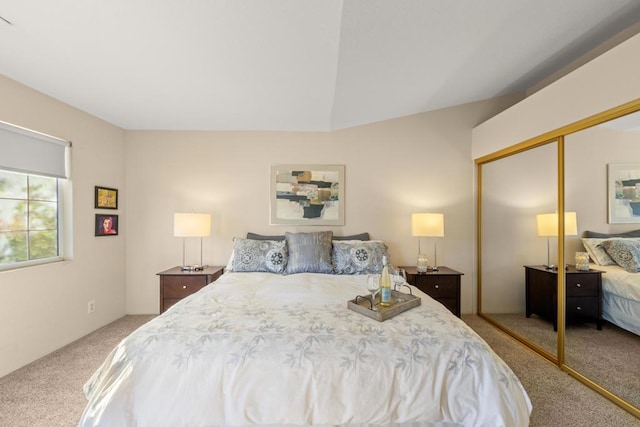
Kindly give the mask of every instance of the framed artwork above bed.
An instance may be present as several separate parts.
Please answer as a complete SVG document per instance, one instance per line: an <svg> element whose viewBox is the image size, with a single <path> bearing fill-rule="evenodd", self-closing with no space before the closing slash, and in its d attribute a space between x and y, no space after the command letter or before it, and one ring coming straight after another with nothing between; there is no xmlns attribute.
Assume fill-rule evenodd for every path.
<svg viewBox="0 0 640 427"><path fill-rule="evenodd" d="M344 183L345 165L284 164L271 166L270 207L270 225L344 225L345 198Z"/></svg>
<svg viewBox="0 0 640 427"><path fill-rule="evenodd" d="M608 203L609 223L640 223L640 162L633 164L608 164Z"/></svg>

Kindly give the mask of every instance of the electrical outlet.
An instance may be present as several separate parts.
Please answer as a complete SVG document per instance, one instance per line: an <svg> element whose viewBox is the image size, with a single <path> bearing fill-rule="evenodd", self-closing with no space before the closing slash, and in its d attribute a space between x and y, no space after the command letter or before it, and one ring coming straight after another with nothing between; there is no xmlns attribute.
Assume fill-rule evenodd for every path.
<svg viewBox="0 0 640 427"><path fill-rule="evenodd" d="M88 313L89 314L93 313L95 310L95 300L90 300L87 307Z"/></svg>

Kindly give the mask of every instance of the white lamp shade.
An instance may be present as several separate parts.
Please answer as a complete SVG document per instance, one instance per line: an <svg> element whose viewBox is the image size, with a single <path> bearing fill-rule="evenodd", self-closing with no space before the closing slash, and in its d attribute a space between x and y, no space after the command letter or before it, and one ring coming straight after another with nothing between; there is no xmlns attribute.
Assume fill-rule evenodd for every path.
<svg viewBox="0 0 640 427"><path fill-rule="evenodd" d="M444 237L444 216L440 213L414 213L412 216L412 236L423 237Z"/></svg>
<svg viewBox="0 0 640 427"><path fill-rule="evenodd" d="M210 235L211 229L211 214L187 213L174 213L174 236L179 237L205 237Z"/></svg>
<svg viewBox="0 0 640 427"><path fill-rule="evenodd" d="M558 213L551 213L549 214L541 214L537 215L537 221L538 235L543 237L558 236ZM577 235L577 217L576 212L565 212L565 235Z"/></svg>

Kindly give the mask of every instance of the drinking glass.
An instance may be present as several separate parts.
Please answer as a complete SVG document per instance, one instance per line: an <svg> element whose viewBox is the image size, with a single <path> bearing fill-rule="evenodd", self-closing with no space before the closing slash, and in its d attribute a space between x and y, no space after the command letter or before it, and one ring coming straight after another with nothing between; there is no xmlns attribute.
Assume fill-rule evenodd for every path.
<svg viewBox="0 0 640 427"><path fill-rule="evenodd" d="M379 275L369 275L367 279L367 288L370 293L371 293L372 309L375 310L375 296L378 291L379 291L380 287L380 279Z"/></svg>
<svg viewBox="0 0 640 427"><path fill-rule="evenodd" d="M393 273L392 279L394 282L394 290L396 290L403 285L406 281L406 272L404 269L400 268L396 268Z"/></svg>

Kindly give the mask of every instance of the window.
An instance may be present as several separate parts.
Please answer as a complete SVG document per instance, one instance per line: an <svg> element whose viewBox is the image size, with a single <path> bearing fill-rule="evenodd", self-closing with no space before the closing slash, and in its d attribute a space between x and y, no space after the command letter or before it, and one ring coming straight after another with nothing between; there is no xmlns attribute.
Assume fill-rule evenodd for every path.
<svg viewBox="0 0 640 427"><path fill-rule="evenodd" d="M0 122L0 270L19 267L62 259L63 237L62 223L62 185L67 176L67 149L71 144L65 141L5 123Z"/></svg>
<svg viewBox="0 0 640 427"><path fill-rule="evenodd" d="M4 171L0 171L0 264L17 263L38 259L55 258L59 256L58 226L59 222L58 217L59 206L58 201L58 178L33 175Z"/></svg>

